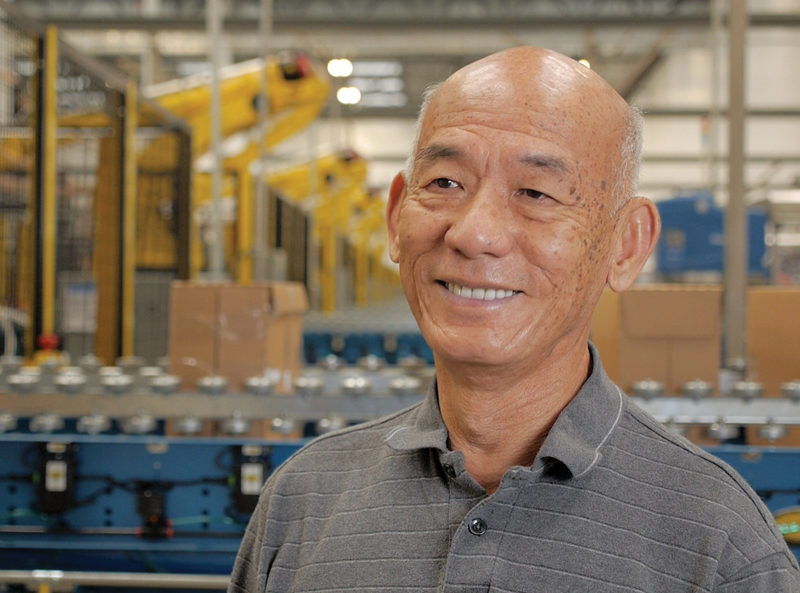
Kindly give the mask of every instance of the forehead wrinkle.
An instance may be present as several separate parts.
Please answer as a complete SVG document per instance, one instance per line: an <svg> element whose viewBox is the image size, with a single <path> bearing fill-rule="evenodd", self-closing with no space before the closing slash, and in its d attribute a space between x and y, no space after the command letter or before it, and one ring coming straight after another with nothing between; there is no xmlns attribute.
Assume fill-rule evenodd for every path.
<svg viewBox="0 0 800 593"><path fill-rule="evenodd" d="M572 174L573 168L571 164L566 160L558 156L536 153L529 153L521 156L517 159L521 163L539 169L544 169L556 173L567 175Z"/></svg>
<svg viewBox="0 0 800 593"><path fill-rule="evenodd" d="M463 157L463 152L458 148L448 145L434 143L423 147L419 150L415 160L418 161L434 161L444 159L453 159Z"/></svg>

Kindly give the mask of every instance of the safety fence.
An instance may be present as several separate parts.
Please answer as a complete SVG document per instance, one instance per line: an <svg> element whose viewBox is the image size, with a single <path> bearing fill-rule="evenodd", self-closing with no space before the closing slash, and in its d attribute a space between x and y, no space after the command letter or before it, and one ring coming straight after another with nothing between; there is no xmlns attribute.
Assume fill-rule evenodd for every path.
<svg viewBox="0 0 800 593"><path fill-rule="evenodd" d="M156 317L168 314L163 287L176 277L189 277L190 132L181 121L140 95L136 84L117 71L83 55L59 39L58 30L28 20L14 6L0 1L0 246L0 318L5 342L3 352L31 356L37 351L50 351L57 345L72 358L93 352L109 364L119 357L137 354L152 358L166 353L166 335L158 341L144 330L163 324ZM138 309L152 317L134 325L134 312Z"/></svg>

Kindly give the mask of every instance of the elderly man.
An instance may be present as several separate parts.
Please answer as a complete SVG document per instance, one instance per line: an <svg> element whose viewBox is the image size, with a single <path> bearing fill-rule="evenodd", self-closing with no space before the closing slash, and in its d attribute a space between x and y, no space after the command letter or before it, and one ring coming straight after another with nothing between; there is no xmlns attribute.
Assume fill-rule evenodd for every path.
<svg viewBox="0 0 800 593"><path fill-rule="evenodd" d="M634 406L608 378L588 337L592 311L605 285L618 292L629 288L655 245L660 223L654 204L634 195L641 141L641 117L594 72L555 52L527 47L503 51L462 69L425 98L415 148L406 171L394 180L388 206L390 254L399 263L403 287L423 334L435 354L436 379L425 402L398 414L321 437L299 452L270 477L244 539L232 579L230 592L358 591L735 593L800 591L797 565L760 500L728 466L668 431Z"/></svg>

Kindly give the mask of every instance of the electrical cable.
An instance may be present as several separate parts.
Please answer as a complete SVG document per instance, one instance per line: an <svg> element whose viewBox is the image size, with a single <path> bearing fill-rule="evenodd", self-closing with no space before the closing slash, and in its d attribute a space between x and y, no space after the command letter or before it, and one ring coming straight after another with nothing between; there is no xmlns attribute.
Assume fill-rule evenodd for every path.
<svg viewBox="0 0 800 593"><path fill-rule="evenodd" d="M32 482L32 474L8 474L10 475L0 476L0 482Z"/></svg>
<svg viewBox="0 0 800 593"><path fill-rule="evenodd" d="M228 448L223 448L215 457L214 461L214 465L219 469L227 473L231 472L233 468L230 465L226 466L221 463L223 457L227 455L232 456L232 450ZM233 461L232 457L231 461Z"/></svg>

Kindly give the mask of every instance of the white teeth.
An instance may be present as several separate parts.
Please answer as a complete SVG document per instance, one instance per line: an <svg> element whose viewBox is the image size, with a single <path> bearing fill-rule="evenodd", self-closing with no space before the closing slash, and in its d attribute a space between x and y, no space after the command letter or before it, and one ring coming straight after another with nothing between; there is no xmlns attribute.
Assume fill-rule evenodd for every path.
<svg viewBox="0 0 800 593"><path fill-rule="evenodd" d="M455 283L446 283L446 286L449 291L457 295L468 299L490 301L508 298L516 294L513 290L496 289L472 288L464 287Z"/></svg>

